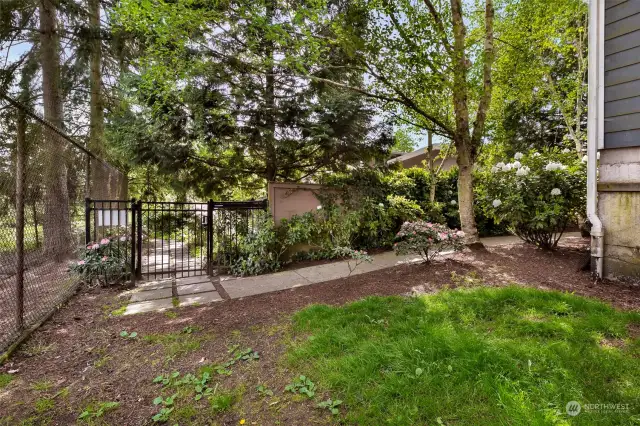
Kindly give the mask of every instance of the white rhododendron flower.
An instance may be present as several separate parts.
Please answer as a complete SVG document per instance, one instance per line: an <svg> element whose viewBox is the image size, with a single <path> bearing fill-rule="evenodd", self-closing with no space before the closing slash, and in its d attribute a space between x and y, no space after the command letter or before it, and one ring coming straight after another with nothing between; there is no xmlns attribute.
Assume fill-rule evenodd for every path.
<svg viewBox="0 0 640 426"><path fill-rule="evenodd" d="M582 162L585 163L588 161L588 156L586 155L585 154L582 158Z"/></svg>
<svg viewBox="0 0 640 426"><path fill-rule="evenodd" d="M554 162L550 162L545 166L545 170L550 171L560 170L564 170L566 168L563 164Z"/></svg>
<svg viewBox="0 0 640 426"><path fill-rule="evenodd" d="M541 155L540 153L536 152L532 154L533 157L537 157Z"/></svg>
<svg viewBox="0 0 640 426"><path fill-rule="evenodd" d="M571 151L570 149L566 148L562 150L562 153L570 153Z"/></svg>
<svg viewBox="0 0 640 426"><path fill-rule="evenodd" d="M553 188L551 191L551 195L556 196L561 195L561 190L558 188Z"/></svg>
<svg viewBox="0 0 640 426"><path fill-rule="evenodd" d="M384 207L384 204L383 203L379 203L378 206L380 207Z"/></svg>
<svg viewBox="0 0 640 426"><path fill-rule="evenodd" d="M321 204L320 206L319 204L317 207L317 210L321 210L322 208Z"/></svg>
<svg viewBox="0 0 640 426"><path fill-rule="evenodd" d="M513 167L511 163L504 165L502 168L503 171L510 171Z"/></svg>
<svg viewBox="0 0 640 426"><path fill-rule="evenodd" d="M497 163L495 167L496 167L500 169L502 169L505 165L506 164L502 162L498 162L500 163Z"/></svg>
<svg viewBox="0 0 640 426"><path fill-rule="evenodd" d="M494 166L491 168L491 172L494 173L498 172L500 169L496 166Z"/></svg>
<svg viewBox="0 0 640 426"><path fill-rule="evenodd" d="M520 168L516 173L517 176L525 176L529 174L530 170L531 169L527 166L524 166Z"/></svg>
<svg viewBox="0 0 640 426"><path fill-rule="evenodd" d="M452 205L457 205L457 201L455 200L451 200L450 203Z"/></svg>
<svg viewBox="0 0 640 426"><path fill-rule="evenodd" d="M520 152L517 152L514 156L515 159L518 160L522 159L524 155Z"/></svg>
<svg viewBox="0 0 640 426"><path fill-rule="evenodd" d="M493 207L495 208L499 207L502 203L502 201L498 199L494 199L492 205L493 203Z"/></svg>
<svg viewBox="0 0 640 426"><path fill-rule="evenodd" d="M512 163L513 167L517 169L521 168L521 163L518 161L514 161L516 162Z"/></svg>

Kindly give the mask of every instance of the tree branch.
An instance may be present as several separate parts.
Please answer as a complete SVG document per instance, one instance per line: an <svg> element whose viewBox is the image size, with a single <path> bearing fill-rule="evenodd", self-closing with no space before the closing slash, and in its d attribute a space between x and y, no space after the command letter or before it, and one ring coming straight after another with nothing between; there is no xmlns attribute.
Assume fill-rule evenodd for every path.
<svg viewBox="0 0 640 426"><path fill-rule="evenodd" d="M448 40L446 30L444 26L443 22L439 13L431 0L424 0L425 4L433 18L441 34L441 40L445 48L450 55L453 50Z"/></svg>
<svg viewBox="0 0 640 426"><path fill-rule="evenodd" d="M484 130L486 120L487 112L489 108L492 94L493 83L492 82L492 69L495 56L493 37L493 29L494 13L493 0L486 0L485 21L484 61L483 66L483 92L478 106L478 110L473 130L472 139L473 146L479 146Z"/></svg>
<svg viewBox="0 0 640 426"><path fill-rule="evenodd" d="M412 109L420 115L421 115L426 119L433 122L436 126L440 127L443 131L451 137L453 137L453 130L445 123L441 120L428 113L418 106L416 102L408 96L399 88L395 85L391 83L389 79L375 71L367 64L365 64L369 73L394 91L400 98L402 104Z"/></svg>

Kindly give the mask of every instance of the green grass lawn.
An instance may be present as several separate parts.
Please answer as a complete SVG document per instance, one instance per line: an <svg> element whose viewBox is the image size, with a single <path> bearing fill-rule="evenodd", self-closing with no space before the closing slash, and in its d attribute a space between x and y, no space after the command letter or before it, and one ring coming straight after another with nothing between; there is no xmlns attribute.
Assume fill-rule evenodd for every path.
<svg viewBox="0 0 640 426"><path fill-rule="evenodd" d="M514 287L504 288L479 288L452 290L418 298L372 297L342 307L312 306L294 315L294 327L298 336L289 352L288 359L296 369L303 372L335 399L343 400L342 411L347 424L391 424L398 425L429 424L640 424L640 344L636 336L630 336L629 328L640 324L640 314L618 311L602 303L573 295ZM584 405L590 403L628 404L628 410L621 412L595 412ZM565 408L568 401L578 401L584 408L577 416L568 416Z"/></svg>

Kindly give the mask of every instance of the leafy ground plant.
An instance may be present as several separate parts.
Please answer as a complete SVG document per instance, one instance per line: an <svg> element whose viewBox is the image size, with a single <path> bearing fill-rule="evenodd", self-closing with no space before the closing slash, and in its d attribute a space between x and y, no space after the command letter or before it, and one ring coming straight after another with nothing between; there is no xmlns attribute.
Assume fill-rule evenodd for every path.
<svg viewBox="0 0 640 426"><path fill-rule="evenodd" d="M309 398L314 398L316 386L307 376L301 375L296 378L289 384L285 386L285 391L287 391L296 394L301 394L305 395Z"/></svg>
<svg viewBox="0 0 640 426"><path fill-rule="evenodd" d="M317 404L317 407L323 409L327 409L334 415L340 414L339 413L339 409L338 407L342 404L342 400L336 400L328 399L326 400L321 402Z"/></svg>
<svg viewBox="0 0 640 426"><path fill-rule="evenodd" d="M169 417L175 408L174 404L177 393L165 398L161 396L156 397L153 401L153 405L161 407L159 412L155 414L151 419L155 422L165 422L169 420Z"/></svg>
<svg viewBox="0 0 640 426"><path fill-rule="evenodd" d="M105 413L109 411L114 410L119 407L120 403L118 402L108 401L110 402L101 402L96 404L92 404L87 407L78 417L79 420L85 420L94 419L102 417Z"/></svg>
<svg viewBox="0 0 640 426"><path fill-rule="evenodd" d="M203 371L215 372L216 374L223 375L231 375L233 371L229 368L234 365L239 361L243 361L258 360L260 357L259 353L250 348L240 349L238 345L233 345L228 349L228 353L233 357L226 361L218 364L215 364L205 367Z"/></svg>
<svg viewBox="0 0 640 426"><path fill-rule="evenodd" d="M372 297L340 307L317 305L301 311L294 316L294 332L302 337L312 335L313 339L294 339L288 352L291 367L302 372L313 371L318 386L338 394L349 408L344 419L345 424L436 424L438 417L443 424L569 424L575 420L566 411L567 402L574 401L584 404L611 403L624 405L624 410L607 413L583 410L577 419L583 424L631 424L640 420L640 341L632 332L640 323L640 313L618 311L603 303L569 294L513 286L502 288L473 287L454 289L419 297ZM289 386L290 391L299 391L307 382L304 376ZM371 318L386 320L385 327L371 322Z"/></svg>
<svg viewBox="0 0 640 426"><path fill-rule="evenodd" d="M120 332L120 337L127 339L134 339L137 337L138 333L134 331L135 332L129 332L125 330L124 330Z"/></svg>
<svg viewBox="0 0 640 426"><path fill-rule="evenodd" d="M261 395L264 396L273 396L274 394L274 392L266 386L262 384L256 387L257 392Z"/></svg>

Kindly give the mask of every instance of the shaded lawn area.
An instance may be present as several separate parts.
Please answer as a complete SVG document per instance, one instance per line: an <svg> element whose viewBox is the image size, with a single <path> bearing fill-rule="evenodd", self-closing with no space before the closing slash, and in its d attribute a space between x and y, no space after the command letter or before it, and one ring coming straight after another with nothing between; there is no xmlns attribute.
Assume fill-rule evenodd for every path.
<svg viewBox="0 0 640 426"><path fill-rule="evenodd" d="M571 295L512 286L505 288L480 288L443 291L433 295L411 298L373 297L341 307L314 306L294 315L295 330L309 335L289 349L288 358L297 368L306 372L324 388L344 400L346 424L555 424L571 421L564 408L570 400L585 404L610 403L630 404L628 412L612 413L581 412L575 420L579 424L627 424L640 419L640 342L632 332L640 323L640 313L620 312L599 302Z"/></svg>
<svg viewBox="0 0 640 426"><path fill-rule="evenodd" d="M0 425L77 424L168 425L307 424L482 424L628 424L637 422L640 406L640 351L638 342L640 293L634 286L606 283L594 285L588 273L578 271L585 254L583 247L564 247L553 255L523 246L490 249L486 254L467 254L431 265L402 266L317 285L244 299L126 317L118 316L122 304L113 290L97 289L81 293L32 336L8 364L0 367ZM629 411L614 413L581 413L575 417L566 416L565 405L569 401L629 404ZM526 286L561 289L604 298L628 310L619 311L603 303L573 295L504 285L514 281ZM433 293L418 297L399 296L417 288Z"/></svg>

